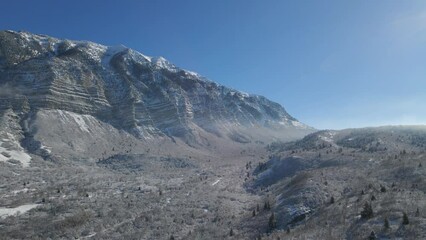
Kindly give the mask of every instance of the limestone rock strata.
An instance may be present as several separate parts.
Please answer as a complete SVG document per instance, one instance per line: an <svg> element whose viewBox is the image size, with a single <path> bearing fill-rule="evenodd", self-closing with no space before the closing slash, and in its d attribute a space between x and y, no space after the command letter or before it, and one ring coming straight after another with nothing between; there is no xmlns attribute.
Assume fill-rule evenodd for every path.
<svg viewBox="0 0 426 240"><path fill-rule="evenodd" d="M78 41L62 40L43 35L32 34L25 32L1 31L0 39L0 110L12 109L37 111L41 109L63 110L79 114L90 115L115 127L129 132L142 138L149 138L158 135L180 137L193 134L193 130L200 128L209 132L220 132L233 126L251 126L285 130L290 129L310 132L311 128L301 123L287 113L282 106L260 96L246 94L220 85L192 72L181 69L161 57L149 57L123 46L109 47L86 41Z"/></svg>

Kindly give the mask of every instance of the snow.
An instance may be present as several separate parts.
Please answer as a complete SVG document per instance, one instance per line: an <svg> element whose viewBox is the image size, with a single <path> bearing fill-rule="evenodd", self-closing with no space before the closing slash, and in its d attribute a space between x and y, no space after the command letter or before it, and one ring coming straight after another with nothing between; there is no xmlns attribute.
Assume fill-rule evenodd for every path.
<svg viewBox="0 0 426 240"><path fill-rule="evenodd" d="M25 204L27 205L23 205L13 208L0 208L0 218L5 218L9 216L23 214L34 208L38 207L41 204Z"/></svg>
<svg viewBox="0 0 426 240"><path fill-rule="evenodd" d="M220 178L211 184L213 185L211 186L214 186L220 182L221 180L221 178Z"/></svg>
<svg viewBox="0 0 426 240"><path fill-rule="evenodd" d="M202 77L197 73L192 71L186 70L184 70L186 73L194 77L198 78Z"/></svg>
<svg viewBox="0 0 426 240"><path fill-rule="evenodd" d="M91 57L93 59L98 62L100 62L102 61L102 57L107 50L107 48L106 46L90 42L86 42L82 44L87 47L86 49L86 53L88 53Z"/></svg>
<svg viewBox="0 0 426 240"><path fill-rule="evenodd" d="M9 139L3 139L3 141L0 141L0 162L6 162L10 160L16 160L20 162L23 166L24 167L28 167L30 163L31 159L31 156L26 153L25 151L10 133L7 135L11 138Z"/></svg>
<svg viewBox="0 0 426 240"><path fill-rule="evenodd" d="M169 70L169 71L176 72L178 68L174 65L168 61L163 57L159 56L161 57L154 57L150 60L155 64L156 67Z"/></svg>
<svg viewBox="0 0 426 240"><path fill-rule="evenodd" d="M45 150L49 155L51 152L51 151L50 147L44 146L46 145L41 145L40 149L41 149Z"/></svg>
<svg viewBox="0 0 426 240"><path fill-rule="evenodd" d="M291 121L292 125L299 128L303 129L307 129L308 128L307 125L304 124L298 121Z"/></svg>
<svg viewBox="0 0 426 240"><path fill-rule="evenodd" d="M130 49L129 52L129 54L133 59L134 60L138 62L147 62L152 63L153 59L153 57L147 56L141 53Z"/></svg>
<svg viewBox="0 0 426 240"><path fill-rule="evenodd" d="M247 98L251 95L248 93L244 92L240 91L241 96L244 98Z"/></svg>
<svg viewBox="0 0 426 240"><path fill-rule="evenodd" d="M58 39L43 35L36 34L32 34L27 32L18 32L18 34L28 42L35 42L41 46L41 47L49 50L50 51L54 51L56 54L58 45L60 42L60 40ZM32 53L38 54L39 52L36 51Z"/></svg>
<svg viewBox="0 0 426 240"><path fill-rule="evenodd" d="M93 116L89 116L78 114L71 112L60 110L58 110L58 112L62 118L62 120L66 123L70 122L70 120L72 120L78 125L80 129L84 132L90 133L89 127L86 122L87 121L89 121L88 117L92 118L91 117Z"/></svg>
<svg viewBox="0 0 426 240"><path fill-rule="evenodd" d="M23 188L25 189L17 190L12 191L13 194L16 195L19 193L24 193L28 192L29 189L27 188Z"/></svg>
<svg viewBox="0 0 426 240"><path fill-rule="evenodd" d="M91 238L97 235L97 233L94 233L90 234L81 238L82 239L83 239Z"/></svg>
<svg viewBox="0 0 426 240"><path fill-rule="evenodd" d="M107 69L109 68L109 64L112 57L116 54L120 52L125 50L126 48L126 47L122 45L117 45L119 46L111 46L106 48L102 57L101 61L100 61L103 67Z"/></svg>

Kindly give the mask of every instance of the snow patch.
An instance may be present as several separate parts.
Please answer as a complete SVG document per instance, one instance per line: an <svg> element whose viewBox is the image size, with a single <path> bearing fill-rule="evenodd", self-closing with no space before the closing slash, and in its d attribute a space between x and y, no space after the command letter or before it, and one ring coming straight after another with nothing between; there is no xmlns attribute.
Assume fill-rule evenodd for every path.
<svg viewBox="0 0 426 240"><path fill-rule="evenodd" d="M211 184L213 185L211 186L214 186L220 182L221 180L221 178L220 178Z"/></svg>
<svg viewBox="0 0 426 240"><path fill-rule="evenodd" d="M58 110L58 112L64 122L66 123L71 122L68 120L73 120L79 127L82 131L89 133L90 133L90 130L88 125L87 124L88 120L89 122L88 116L84 115L78 114L71 112L60 110Z"/></svg>
<svg viewBox="0 0 426 240"><path fill-rule="evenodd" d="M302 129L307 129L308 127L308 126L298 121L293 121L295 120L291 121L291 124L296 127Z"/></svg>
<svg viewBox="0 0 426 240"><path fill-rule="evenodd" d="M41 145L40 149L44 150L45 151L49 154L51 154L51 150L50 147L44 146L46 145Z"/></svg>
<svg viewBox="0 0 426 240"><path fill-rule="evenodd" d="M0 208L0 218L5 218L9 216L23 214L34 208L38 207L41 204L25 204L27 205L23 205L13 208Z"/></svg>
<svg viewBox="0 0 426 240"><path fill-rule="evenodd" d="M19 193L25 193L29 191L29 189L27 188L22 188L24 189L16 190L12 191L13 194L16 195Z"/></svg>
<svg viewBox="0 0 426 240"><path fill-rule="evenodd" d="M89 54L91 58L100 63L102 61L102 57L107 50L107 47L103 45L98 44L91 42L83 42L83 46L87 47L85 52Z"/></svg>
<svg viewBox="0 0 426 240"><path fill-rule="evenodd" d="M25 152L25 151L16 140L15 141L13 135L11 139L3 139L3 141L0 141L0 162L6 162L10 160L14 160L19 161L22 165L24 167L28 167L32 158L31 157L30 155ZM12 134L8 134L8 136L10 135Z"/></svg>
<svg viewBox="0 0 426 240"><path fill-rule="evenodd" d="M164 58L160 56L161 57L153 57L151 60L154 65L158 68L166 69L173 72L177 71L177 67Z"/></svg>

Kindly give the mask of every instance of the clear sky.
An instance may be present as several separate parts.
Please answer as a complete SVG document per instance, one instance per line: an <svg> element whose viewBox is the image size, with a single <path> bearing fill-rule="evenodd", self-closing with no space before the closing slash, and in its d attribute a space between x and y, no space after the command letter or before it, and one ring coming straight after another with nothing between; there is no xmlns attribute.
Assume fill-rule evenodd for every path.
<svg viewBox="0 0 426 240"><path fill-rule="evenodd" d="M0 18L0 29L22 30L77 40L89 40L108 45L122 44L151 56L163 56L180 67L197 72L221 84L250 93L263 95L283 105L289 113L303 122L320 129L327 128L333 129L394 124L426 124L426 18L426 1L367 0L342 1L226 0L140 0L129 1L95 0L78 1L40 0L36 1L14 0L1 2L2 12Z"/></svg>

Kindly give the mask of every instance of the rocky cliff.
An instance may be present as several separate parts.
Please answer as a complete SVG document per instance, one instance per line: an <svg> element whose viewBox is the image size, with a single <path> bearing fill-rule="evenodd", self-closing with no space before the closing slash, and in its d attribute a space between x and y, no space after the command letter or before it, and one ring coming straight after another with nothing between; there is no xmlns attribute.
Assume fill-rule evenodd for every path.
<svg viewBox="0 0 426 240"><path fill-rule="evenodd" d="M36 116L39 111L49 112L61 111L91 116L118 129L123 130L141 139L147 139L159 137L178 137L191 142L199 142L199 133L204 132L239 142L254 141L258 132L272 138L301 137L313 129L301 123L286 112L282 106L261 96L246 94L226 87L206 79L198 74L177 67L162 57L149 57L123 46L110 47L90 42L63 40L43 35L38 35L25 32L1 31L0 39L0 111L11 109L26 116ZM62 114L52 112L50 117L61 119ZM87 124L84 120L80 120L81 125Z"/></svg>

